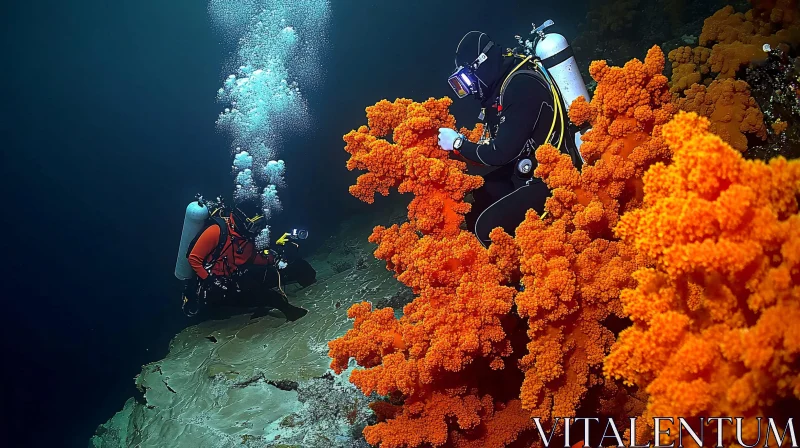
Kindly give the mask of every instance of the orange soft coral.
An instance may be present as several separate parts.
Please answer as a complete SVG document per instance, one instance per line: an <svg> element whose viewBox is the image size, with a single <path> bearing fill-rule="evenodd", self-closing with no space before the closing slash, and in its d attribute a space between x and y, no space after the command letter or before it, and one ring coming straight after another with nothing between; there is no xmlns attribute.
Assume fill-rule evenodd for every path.
<svg viewBox="0 0 800 448"><path fill-rule="evenodd" d="M472 234L459 229L469 205L463 202L464 193L481 185L481 178L465 174L465 163L448 159L447 153L438 148L436 134L439 127L454 127L454 121L447 111L451 100L430 100L420 104L398 99L395 103L381 102L367 110L370 125L346 135L347 149L352 155L347 167L369 170L350 191L358 197L371 202L374 192L388 193L390 187L415 195L409 206L409 222L387 228L376 227L369 239L378 246L375 252L418 297L404 308L404 316L397 320L392 309L372 310L368 303L354 305L349 312L355 326L343 336L329 343L332 369L341 373L353 357L362 368L353 371L349 379L366 394L374 392L399 398L403 402L386 420L364 430L368 442L388 448L425 445L504 446L530 427L529 413L523 410L517 397L521 380L507 381L516 374L505 370L513 353L511 342L518 326L518 319L510 315L516 290L507 283L518 275L515 262L519 254L512 238L499 231L491 232L495 245L487 251ZM375 137L393 132L393 144ZM480 134L480 128L469 133L472 138Z"/></svg>
<svg viewBox="0 0 800 448"><path fill-rule="evenodd" d="M333 370L342 371L351 357L368 370L353 370L350 379L366 394L373 392L383 395L399 393L404 397L403 411L395 418L365 431L368 441L388 447L444 443L450 430L459 433L468 429L484 434L478 439L498 437L491 429L491 408L513 406L518 388L503 392L490 382L481 384L474 382L479 378L497 377L500 384L507 359L512 353L506 319L511 309L515 289L504 285L509 273L509 258L515 254L513 245L499 241L501 249L490 251L482 247L472 234L463 231L452 237L419 236L410 223L386 229L378 226L369 240L379 244L376 254L398 273L398 278L412 288L419 296L404 309L403 318L396 320L392 310L371 311L368 304L355 305L349 313L356 319L354 328L330 344ZM449 416L459 416L455 425L448 425Z"/></svg>
<svg viewBox="0 0 800 448"><path fill-rule="evenodd" d="M767 2L760 2L761 6L745 13L736 13L733 7L729 5L721 9L705 20L702 32L699 38L700 45L711 49L710 57L701 67L717 74L718 79L732 78L741 67L766 59L765 46L776 47L783 44L796 45L800 42L800 23L795 13L785 13L783 8L776 5L766 5ZM775 20L770 20L771 12L775 12Z"/></svg>
<svg viewBox="0 0 800 448"><path fill-rule="evenodd" d="M715 44L712 48L708 62L709 70L717 74L717 79L722 79L733 78L742 67L752 63L760 63L766 60L767 54L764 50L764 43L747 44L739 42L735 42L730 44Z"/></svg>
<svg viewBox="0 0 800 448"><path fill-rule="evenodd" d="M663 129L663 134L675 154L672 165L655 164L645 175L645 207L623 216L616 230L620 237L656 263L654 268L636 271L637 288L622 292L622 301L635 326L623 331L605 363L605 374L645 388L650 395L646 416L679 416L686 417L720 415L780 417L782 409L774 407L781 400L800 400L800 375L795 368L800 360L800 335L795 324L800 317L800 220L797 197L800 192L800 162L777 158L768 163L744 160L740 154L711 132L708 120L691 113L681 113ZM758 426L744 427L743 440L756 440ZM798 401L790 402L783 411L797 410Z"/></svg>
<svg viewBox="0 0 800 448"><path fill-rule="evenodd" d="M367 117L369 125L369 134L378 137L383 137L388 135L401 123L405 120L408 106L413 102L409 99L398 99L394 102L390 102L386 100L382 100L374 105L366 108Z"/></svg>
<svg viewBox="0 0 800 448"><path fill-rule="evenodd" d="M517 241L521 248L524 291L518 294L516 301L519 314L529 319L529 335L528 353L521 361L520 365L526 373L521 392L523 407L532 411L533 415L546 419L557 416L574 416L589 388L601 382L597 370L614 340L613 333L601 324L611 314L622 314L617 295L621 288L628 286L630 274L636 267L627 248L615 242L589 236L595 232L588 233L569 222L559 219L548 225L530 210L526 220L517 230Z"/></svg>
<svg viewBox="0 0 800 448"><path fill-rule="evenodd" d="M621 68L611 68L603 61L594 61L590 67L590 72L598 84L594 97L589 104L580 96L570 108L570 119L577 124L589 121L593 129L583 136L582 154L587 163L579 179L577 170L550 148L537 155L540 164L537 173L553 188L565 187L548 200L548 210L557 217L574 209L584 221L598 220L599 226L614 226L618 218L618 213L628 206L634 207L641 200L641 177L645 169L655 161L668 159L669 151L660 136L660 126L667 122L674 112L666 77L661 74L665 63L663 52L656 46L648 51L644 62L634 59Z"/></svg>
<svg viewBox="0 0 800 448"><path fill-rule="evenodd" d="M716 43L721 43L728 44L736 42L743 42L748 43L753 36L760 31L752 20L748 20L745 14L736 12L732 5L727 5L704 20L704 25L701 33L699 37L699 44L702 46L710 46Z"/></svg>
<svg viewBox="0 0 800 448"><path fill-rule="evenodd" d="M746 14L738 13L730 6L721 9L705 20L703 31L700 36L700 44L711 47L682 47L670 52L670 58L673 62L672 91L675 95L675 103L682 110L696 112L709 118L713 124L711 130L737 149L743 151L747 149L747 134L765 140L767 133L762 114L759 107L750 95L749 87L745 82L732 79L743 66L766 59L765 44L774 47L783 43L800 43L800 24L780 23L785 29L779 29L770 22L762 20L769 15L765 13L767 5L761 5L760 14L755 8ZM708 73L715 73L718 80L711 82Z"/></svg>
<svg viewBox="0 0 800 448"><path fill-rule="evenodd" d="M352 155L347 162L347 168L368 171L358 177L356 185L350 187L351 194L368 203L373 203L375 192L387 196L391 188L396 188L401 192L411 192L416 196L409 208L409 217L424 234L444 232L451 235L458 230L470 206L462 201L465 193L482 185L482 178L465 174L465 163L447 158L447 153L439 148L437 142L437 130L441 127L454 127L455 119L447 112L452 100L445 98L438 100L430 99L422 103L415 103L401 98L392 103L384 100L367 109L368 124L344 136L347 151ZM393 143L378 137L384 137L393 132Z"/></svg>
<svg viewBox="0 0 800 448"><path fill-rule="evenodd" d="M776 134L780 134L784 132L788 129L788 123L784 121L778 120L771 124L772 131Z"/></svg>
<svg viewBox="0 0 800 448"><path fill-rule="evenodd" d="M622 309L618 297L621 289L632 286L630 275L638 266L636 255L630 246L617 241L611 230L618 220L620 211L636 207L641 201L641 184L636 181L652 163L668 158L667 148L660 136L660 127L674 113L666 78L661 74L666 60L658 47L653 47L643 62L634 59L622 68L610 67L604 62L594 62L589 71L599 83L591 104L579 97L570 108L570 118L576 122L589 121L593 128L583 138L582 152L587 162L580 173L568 158L550 145L541 146L535 154L539 163L536 173L554 190L546 205L547 216L542 220L531 210L516 231L516 241L521 251L520 268L525 289L516 296L517 312L528 319L528 353L519 363L526 374L521 391L522 405L536 416L546 419L556 416L573 416L581 404L588 412L600 410L583 402L589 388L603 382L600 367L614 340L613 333L602 324L611 314L622 315Z"/></svg>
<svg viewBox="0 0 800 448"><path fill-rule="evenodd" d="M384 447L407 446L454 446L464 448L499 448L507 446L519 438L521 434L531 428L530 414L522 409L518 400L513 400L507 404L496 404L490 395L476 396L477 390L467 391L463 388L454 388L439 392L434 392L428 400L405 405L406 412L390 420L366 428L363 432L368 443ZM450 431L453 426L469 431Z"/></svg>
<svg viewBox="0 0 800 448"><path fill-rule="evenodd" d="M672 63L672 73L670 90L674 93L678 93L682 92L694 84L701 83L704 76L709 74L710 68L707 62L711 54L711 50L704 47L695 47L683 46L669 52L668 58Z"/></svg>
<svg viewBox="0 0 800 448"><path fill-rule="evenodd" d="M770 22L774 24L779 24L783 26L789 25L797 22L798 18L798 4L797 0L749 0L753 7L752 14L760 20L766 22Z"/></svg>
<svg viewBox="0 0 800 448"><path fill-rule="evenodd" d="M695 113L708 118L711 122L711 132L716 134L740 152L744 152L747 148L747 138L745 133L764 140L767 134L762 112L750 94L749 86L746 82L729 79L713 81L708 87L701 85L695 85L685 91L686 98L677 98L675 104L682 110Z"/></svg>
<svg viewBox="0 0 800 448"><path fill-rule="evenodd" d="M700 46L693 48L687 46L678 48L670 52L669 58L672 63L671 91L678 96L695 84L709 84L714 76L719 80L733 78L744 66L766 60L765 45L774 48L787 45L800 45L800 21L796 12L796 0L766 0L753 2L754 8L746 13L738 13L729 5L719 10L705 20L699 39Z"/></svg>
<svg viewBox="0 0 800 448"><path fill-rule="evenodd" d="M469 129L462 127L459 132L464 135L468 141L475 143L483 136L484 131L484 127L483 123L478 123L473 129Z"/></svg>

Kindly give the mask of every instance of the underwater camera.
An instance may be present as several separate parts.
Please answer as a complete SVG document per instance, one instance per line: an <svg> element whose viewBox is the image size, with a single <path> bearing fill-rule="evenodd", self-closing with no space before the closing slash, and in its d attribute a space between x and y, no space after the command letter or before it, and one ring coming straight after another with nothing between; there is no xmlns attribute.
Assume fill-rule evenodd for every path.
<svg viewBox="0 0 800 448"><path fill-rule="evenodd" d="M303 229L293 229L291 233L290 234L290 238L293 239L298 240L303 240L307 239L308 235L308 231Z"/></svg>

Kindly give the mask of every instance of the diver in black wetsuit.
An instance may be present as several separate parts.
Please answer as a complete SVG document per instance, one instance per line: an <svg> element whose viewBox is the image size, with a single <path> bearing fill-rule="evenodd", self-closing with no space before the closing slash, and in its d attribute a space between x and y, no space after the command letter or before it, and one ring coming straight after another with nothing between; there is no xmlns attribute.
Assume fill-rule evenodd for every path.
<svg viewBox="0 0 800 448"><path fill-rule="evenodd" d="M489 234L496 226L513 235L516 228L524 219L528 208L542 214L550 191L541 179L532 176L537 164L535 152L539 146L548 142L571 156L575 165L580 168L582 162L574 141L577 130L569 125L564 104L558 93L558 88L534 60L500 48L484 33L472 30L462 38L456 50L456 70L448 81L460 99L471 94L480 100L482 108L479 118L484 122L486 133L478 144L467 141L464 136L451 129L443 128L439 131L439 145L477 164L499 168L484 176L484 185L473 193L474 203L466 218L467 225L485 247L490 244Z"/></svg>

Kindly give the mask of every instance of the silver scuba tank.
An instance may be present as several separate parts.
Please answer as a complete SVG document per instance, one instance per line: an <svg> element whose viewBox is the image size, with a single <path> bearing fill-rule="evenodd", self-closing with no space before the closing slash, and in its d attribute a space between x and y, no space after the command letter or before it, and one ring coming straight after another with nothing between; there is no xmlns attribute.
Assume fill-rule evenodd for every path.
<svg viewBox="0 0 800 448"><path fill-rule="evenodd" d="M530 33L538 35L535 45L534 52L559 88L565 104L568 110L573 101L579 96L583 96L588 103L591 99L580 71L572 49L565 37L557 33L545 33L544 29L554 24L552 20L549 20L539 27L534 26L534 30ZM575 136L576 145L580 150L582 132L578 132Z"/></svg>
<svg viewBox="0 0 800 448"><path fill-rule="evenodd" d="M196 274L189 264L186 254L189 245L192 241L205 226L205 222L209 215L208 207L201 200L194 201L189 204L186 209L183 227L177 257L175 271L175 276L180 280L188 280Z"/></svg>

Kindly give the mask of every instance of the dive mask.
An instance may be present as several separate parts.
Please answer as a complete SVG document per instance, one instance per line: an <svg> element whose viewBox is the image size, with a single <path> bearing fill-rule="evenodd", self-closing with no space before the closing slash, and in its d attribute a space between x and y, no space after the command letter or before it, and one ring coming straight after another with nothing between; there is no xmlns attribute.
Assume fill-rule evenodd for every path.
<svg viewBox="0 0 800 448"><path fill-rule="evenodd" d="M448 83L459 98L463 98L469 95L481 93L480 86L481 81L478 77L475 72L488 58L487 53L495 44L490 40L472 63L467 66L459 65L454 72L448 79ZM460 42L456 51L457 55L461 44Z"/></svg>
<svg viewBox="0 0 800 448"><path fill-rule="evenodd" d="M460 66L456 70L448 79L448 82L458 98L463 98L471 94L476 94L478 91L478 83L480 82L469 67Z"/></svg>

